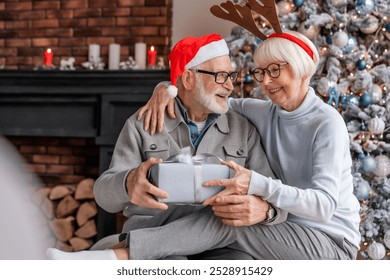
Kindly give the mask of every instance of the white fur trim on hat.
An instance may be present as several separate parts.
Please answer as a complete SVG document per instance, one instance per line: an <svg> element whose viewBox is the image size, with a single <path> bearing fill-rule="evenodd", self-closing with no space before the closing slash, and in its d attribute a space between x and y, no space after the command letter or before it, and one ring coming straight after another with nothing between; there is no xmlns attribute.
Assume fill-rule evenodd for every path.
<svg viewBox="0 0 390 280"><path fill-rule="evenodd" d="M185 69L189 69L198 65L204 62L214 58L226 55L229 55L229 49L225 40L221 39L222 40L212 42L206 45L201 47L193 59L186 64Z"/></svg>
<svg viewBox="0 0 390 280"><path fill-rule="evenodd" d="M174 98L176 97L178 93L178 89L177 87L173 85L169 85L166 91L168 95L170 98Z"/></svg>

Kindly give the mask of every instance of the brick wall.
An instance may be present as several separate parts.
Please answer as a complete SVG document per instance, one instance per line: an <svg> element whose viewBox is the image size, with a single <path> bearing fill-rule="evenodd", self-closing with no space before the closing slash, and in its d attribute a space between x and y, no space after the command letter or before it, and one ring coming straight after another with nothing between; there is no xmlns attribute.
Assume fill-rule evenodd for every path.
<svg viewBox="0 0 390 280"><path fill-rule="evenodd" d="M94 143L94 139L78 138L41 137L14 137L6 137L17 149L27 162L27 168L38 175L44 185L49 186L68 184L76 184L85 178L91 178L96 179L99 174L99 149Z"/></svg>
<svg viewBox="0 0 390 280"><path fill-rule="evenodd" d="M80 67L81 63L87 61L88 55L88 45L94 43L101 45L101 56L104 62L108 65L108 47L110 43L116 43L121 45L121 61L127 60L128 56L134 56L134 43L139 42L145 42L148 46L153 45L157 47L158 56L166 57L170 50L172 20L172 0L42 0L3 0L0 4L0 65L5 65L5 69L32 69L37 65L43 63L43 52L50 47L54 52L53 64L57 66L62 58L74 57L76 61L75 65Z"/></svg>

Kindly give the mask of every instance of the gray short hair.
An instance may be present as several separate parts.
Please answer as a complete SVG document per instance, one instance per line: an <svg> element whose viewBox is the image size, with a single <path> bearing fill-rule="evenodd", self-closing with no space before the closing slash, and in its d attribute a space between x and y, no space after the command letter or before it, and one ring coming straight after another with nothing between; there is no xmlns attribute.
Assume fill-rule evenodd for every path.
<svg viewBox="0 0 390 280"><path fill-rule="evenodd" d="M269 64L276 61L285 61L289 64L297 78L306 77L311 78L315 74L319 61L319 54L317 49L311 40L309 40L306 36L294 31L283 31L296 37L297 37L308 45L313 52L313 59L297 44L287 39L276 37L267 39L259 44L254 54L254 61L256 65L263 64Z"/></svg>

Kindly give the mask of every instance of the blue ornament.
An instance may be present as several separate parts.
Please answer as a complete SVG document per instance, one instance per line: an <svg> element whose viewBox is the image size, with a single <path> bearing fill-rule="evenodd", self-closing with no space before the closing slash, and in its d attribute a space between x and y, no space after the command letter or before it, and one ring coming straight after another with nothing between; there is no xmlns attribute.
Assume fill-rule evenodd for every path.
<svg viewBox="0 0 390 280"><path fill-rule="evenodd" d="M359 127L359 130L362 131L366 131L367 129L366 125L365 125L363 121Z"/></svg>
<svg viewBox="0 0 390 280"><path fill-rule="evenodd" d="M330 45L331 43L332 45L332 35L327 35L325 38L326 43Z"/></svg>
<svg viewBox="0 0 390 280"><path fill-rule="evenodd" d="M355 95L349 95L349 104L347 105L354 105L359 106L359 98Z"/></svg>
<svg viewBox="0 0 390 280"><path fill-rule="evenodd" d="M373 172L376 168L376 160L374 158L370 156L367 156L363 159L361 169L364 173L369 173Z"/></svg>
<svg viewBox="0 0 390 280"><path fill-rule="evenodd" d="M390 22L385 25L386 32L390 33Z"/></svg>
<svg viewBox="0 0 390 280"><path fill-rule="evenodd" d="M349 104L349 97L347 95L343 95L342 97L341 95L340 102L341 106L343 110L345 110Z"/></svg>
<svg viewBox="0 0 390 280"><path fill-rule="evenodd" d="M362 161L362 159L363 161L366 156L363 152L362 152L358 154L358 159Z"/></svg>
<svg viewBox="0 0 390 280"><path fill-rule="evenodd" d="M252 75L250 74L246 74L244 78L244 83L251 83L252 81Z"/></svg>
<svg viewBox="0 0 390 280"><path fill-rule="evenodd" d="M358 13L364 15L371 13L374 10L375 6L375 0L357 0L355 6Z"/></svg>
<svg viewBox="0 0 390 280"><path fill-rule="evenodd" d="M359 59L356 63L356 67L360 70L364 70L365 69L367 64L365 60L363 59Z"/></svg>
<svg viewBox="0 0 390 280"><path fill-rule="evenodd" d="M359 105L366 107L372 103L372 97L366 92L364 92L361 96L359 100Z"/></svg>
<svg viewBox="0 0 390 280"><path fill-rule="evenodd" d="M300 7L304 4L304 0L293 0L293 4L297 7L299 8Z"/></svg>
<svg viewBox="0 0 390 280"><path fill-rule="evenodd" d="M350 35L348 37L348 42L346 46L342 49L344 54L350 53L355 50L356 47L358 43L355 37Z"/></svg>

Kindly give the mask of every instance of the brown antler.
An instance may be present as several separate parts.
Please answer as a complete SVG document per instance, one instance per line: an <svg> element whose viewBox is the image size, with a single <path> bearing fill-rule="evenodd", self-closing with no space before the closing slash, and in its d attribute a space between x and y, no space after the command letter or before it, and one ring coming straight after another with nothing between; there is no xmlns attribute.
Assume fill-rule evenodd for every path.
<svg viewBox="0 0 390 280"><path fill-rule="evenodd" d="M255 0L249 0L247 4L250 8L252 10L266 18L273 28L276 33L283 33L282 31L277 13L276 7L275 0L261 0L261 1L263 5L262 5L258 2Z"/></svg>
<svg viewBox="0 0 390 280"><path fill-rule="evenodd" d="M262 5L255 0L249 0L244 7L235 3L234 5L231 1L227 1L218 5L213 5L210 9L211 13L215 16L235 23L246 29L261 39L264 40L268 37L261 31L256 23L252 14L252 10L266 18L277 33L282 33L280 26L279 20L276 11L276 6L274 0L261 0L264 4Z"/></svg>

